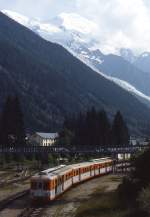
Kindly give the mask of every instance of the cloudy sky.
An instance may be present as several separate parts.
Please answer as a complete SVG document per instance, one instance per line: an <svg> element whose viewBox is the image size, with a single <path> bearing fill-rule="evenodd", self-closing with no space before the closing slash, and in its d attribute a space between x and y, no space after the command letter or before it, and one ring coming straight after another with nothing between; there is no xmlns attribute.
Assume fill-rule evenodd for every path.
<svg viewBox="0 0 150 217"><path fill-rule="evenodd" d="M119 47L131 48L138 52L146 51L150 51L150 0L0 0L0 9L6 9L13 10L28 16L33 17L38 17L42 19L50 19L58 14L62 12L72 12L77 13L97 23L99 27L98 36L103 44L103 49L107 52L115 52Z"/></svg>

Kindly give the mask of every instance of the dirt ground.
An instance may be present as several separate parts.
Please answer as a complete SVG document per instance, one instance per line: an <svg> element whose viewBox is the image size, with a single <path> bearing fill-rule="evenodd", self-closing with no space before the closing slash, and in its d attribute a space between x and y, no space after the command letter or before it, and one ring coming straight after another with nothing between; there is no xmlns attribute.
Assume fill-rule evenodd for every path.
<svg viewBox="0 0 150 217"><path fill-rule="evenodd" d="M22 198L17 200L13 203L9 205L8 206L5 210L1 211L0 212L0 217L15 217L22 212L25 207L29 204L29 197L26 196ZM27 180L21 183L14 183L10 185L2 187L0 187L0 200L3 200L10 197L11 196L15 194L23 191L29 189L30 185L29 182L30 184L29 180Z"/></svg>
<svg viewBox="0 0 150 217"><path fill-rule="evenodd" d="M17 200L7 207L7 208L0 212L0 217L17 217L28 205L29 197L24 197L24 198Z"/></svg>
<svg viewBox="0 0 150 217"><path fill-rule="evenodd" d="M41 217L75 217L77 212L77 210L83 203L88 201L88 200L95 191L110 192L116 189L120 183L121 179L119 176L113 175L109 175L105 176L93 179L78 185L70 189L62 195L56 200L46 207ZM27 207L29 203L29 196L26 196L26 197L16 201L12 204L8 206L8 208L3 211L0 212L0 217L15 217L23 211L23 209Z"/></svg>
<svg viewBox="0 0 150 217"><path fill-rule="evenodd" d="M98 190L100 190L104 192L108 192L117 189L117 188L121 181L121 177L120 177L113 175L109 175L105 176L93 179L78 185L71 189L67 192L63 194L60 198L55 201L50 205L46 208L44 214L40 217L74 217L76 216L76 212L80 205L87 201L91 197L92 193Z"/></svg>
<svg viewBox="0 0 150 217"><path fill-rule="evenodd" d="M27 181L25 181L21 183L14 183L10 185L2 187L0 187L0 201L5 199L9 197L10 196L14 195L15 194L23 191L29 189L30 186L29 181L28 179Z"/></svg>

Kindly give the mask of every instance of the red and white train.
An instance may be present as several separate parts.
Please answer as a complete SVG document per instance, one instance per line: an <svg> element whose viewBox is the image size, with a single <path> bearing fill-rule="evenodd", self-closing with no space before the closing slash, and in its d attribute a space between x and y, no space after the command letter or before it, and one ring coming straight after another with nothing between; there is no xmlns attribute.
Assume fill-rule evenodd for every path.
<svg viewBox="0 0 150 217"><path fill-rule="evenodd" d="M58 196L63 193L74 185L89 179L112 172L112 168L113 160L110 158L102 158L100 159L94 159L88 162L81 163L69 165L60 165L60 166L45 170L36 175L31 178L31 198L33 203L40 202L46 202L54 200Z"/></svg>

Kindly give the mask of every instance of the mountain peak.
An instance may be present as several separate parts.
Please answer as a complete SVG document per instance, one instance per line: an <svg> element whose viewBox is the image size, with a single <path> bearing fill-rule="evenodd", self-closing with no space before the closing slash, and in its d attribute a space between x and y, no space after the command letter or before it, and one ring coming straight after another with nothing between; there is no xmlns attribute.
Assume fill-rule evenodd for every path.
<svg viewBox="0 0 150 217"><path fill-rule="evenodd" d="M72 30L76 31L80 33L86 34L90 34L98 30L98 26L93 22L83 17L78 14L74 13L61 13L51 21L53 24L58 25L58 26L68 30Z"/></svg>
<svg viewBox="0 0 150 217"><path fill-rule="evenodd" d="M29 20L29 18L16 12L9 10L5 10L5 9L1 11L2 13L16 21L25 26L28 24Z"/></svg>
<svg viewBox="0 0 150 217"><path fill-rule="evenodd" d="M144 58L150 56L150 52L145 52L141 54L141 57Z"/></svg>

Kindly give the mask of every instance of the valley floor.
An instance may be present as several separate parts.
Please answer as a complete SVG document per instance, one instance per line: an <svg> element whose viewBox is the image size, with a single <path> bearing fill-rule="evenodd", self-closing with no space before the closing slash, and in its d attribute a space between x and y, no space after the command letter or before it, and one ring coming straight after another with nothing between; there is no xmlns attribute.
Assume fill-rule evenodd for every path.
<svg viewBox="0 0 150 217"><path fill-rule="evenodd" d="M113 175L103 176L105 177L96 178L94 179L79 185L71 189L58 199L51 204L51 205L47 207L44 214L43 213L43 217L123 217L125 213L122 211L119 212L118 203L116 193L115 191L120 183L121 183L122 178L121 176Z"/></svg>

